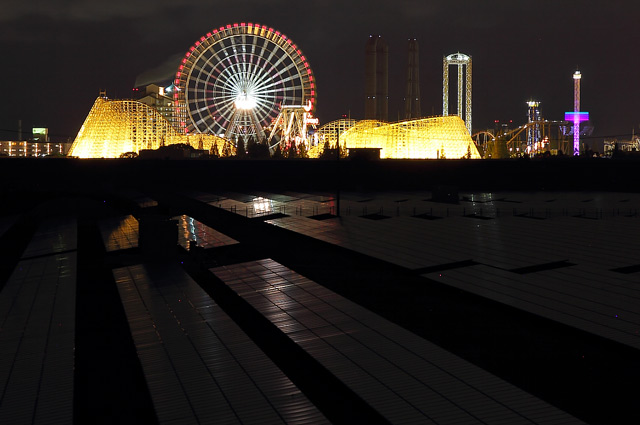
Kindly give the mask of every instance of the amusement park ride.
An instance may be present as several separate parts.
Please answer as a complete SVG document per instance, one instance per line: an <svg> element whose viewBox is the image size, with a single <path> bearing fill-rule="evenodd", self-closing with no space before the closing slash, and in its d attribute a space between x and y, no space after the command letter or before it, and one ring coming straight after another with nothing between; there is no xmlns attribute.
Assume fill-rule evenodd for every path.
<svg viewBox="0 0 640 425"><path fill-rule="evenodd" d="M314 116L316 105L316 82L307 57L291 39L273 28L253 23L236 23L217 28L203 36L192 45L182 58L171 86L158 95L163 97L164 114L152 106L131 100L111 100L102 95L97 99L71 148L69 155L84 158L110 158L179 143L186 143L197 149L233 154L240 141L265 141L273 153L277 148L303 150L311 157L319 156L327 144L334 149L340 139L340 152L350 149L379 149L381 158L480 158L461 117L455 115L429 118L415 117L402 122L390 123L373 119L357 122L353 120L339 120L318 128L319 122ZM466 86L470 90L470 75ZM171 110L170 116L166 116L166 109Z"/></svg>
<svg viewBox="0 0 640 425"><path fill-rule="evenodd" d="M283 145L289 148L300 145L302 143L310 147L318 145L318 139L316 134L314 138L309 136L309 126L315 130L320 121L311 114L312 106L311 101L306 105L282 105L280 112L272 125L272 129L269 135L268 140L269 148L273 151L278 144ZM280 136L279 141L274 138L278 132Z"/></svg>
<svg viewBox="0 0 640 425"><path fill-rule="evenodd" d="M252 140L267 143L272 154L277 148L303 150L311 157L318 157L327 145L335 149L339 140L341 149L378 149L381 158L436 159L478 158L491 156L486 148L500 141L512 155L522 151L517 139L526 129L542 137L524 148L527 153L535 154L549 148L545 143L551 133L550 126L558 123L533 119L527 124L500 136L484 132L471 136L471 57L460 53L443 57L443 116L425 118L411 115L407 120L390 123L377 118L360 121L338 120L319 127L318 119L313 116L316 106L316 82L307 58L299 47L287 36L267 26L253 23L236 23L214 29L195 42L183 56L170 87L157 93L164 101L162 110L135 100L110 100L102 93L94 104L71 148L69 155L84 158L111 158L174 144L186 143L197 149L232 155L241 141L245 144ZM417 41L409 49L412 73L408 79L408 100L417 102L415 110L419 112L419 91L414 90L417 85ZM457 66L457 114L449 114L449 67ZM579 80L574 76L578 95L572 119L580 121L584 115L579 112Z"/></svg>
<svg viewBox="0 0 640 425"><path fill-rule="evenodd" d="M548 153L557 154L561 153L576 156L581 154L580 134L591 135L594 127L588 126L581 128L581 123L589 121L589 113L580 111L580 83L582 76L579 70L573 74L574 88L574 111L565 113L564 121L550 121L542 119L539 108L540 103L536 101L528 101L529 111L529 122L515 129L492 132L488 130L475 133L471 136L479 150L483 152L483 157L487 158L496 157L508 157L526 155L534 156ZM527 135L524 140L521 135Z"/></svg>
<svg viewBox="0 0 640 425"><path fill-rule="evenodd" d="M181 117L180 126L185 133L206 133L223 135L225 139L234 141L242 137L247 138L252 136L259 140L266 140L265 128L272 128L268 139L272 143L277 132L288 143L294 140L306 142L306 126L314 122L312 116L316 101L314 76L307 59L299 47L285 35L267 26L250 23L237 23L215 29L203 36L187 51L176 74L174 99Z"/></svg>
<svg viewBox="0 0 640 425"><path fill-rule="evenodd" d="M568 118L564 121L555 121L543 120L530 122L502 133L486 130L477 132L472 135L474 142L484 158L502 158L526 155L532 156L541 155L548 151L553 154L578 155L580 151L575 149L574 139L581 134L590 135L594 127L587 127L581 130ZM534 129L539 130L542 136L536 143L529 144L526 138L521 137L529 131ZM576 127L579 134L576 135Z"/></svg>

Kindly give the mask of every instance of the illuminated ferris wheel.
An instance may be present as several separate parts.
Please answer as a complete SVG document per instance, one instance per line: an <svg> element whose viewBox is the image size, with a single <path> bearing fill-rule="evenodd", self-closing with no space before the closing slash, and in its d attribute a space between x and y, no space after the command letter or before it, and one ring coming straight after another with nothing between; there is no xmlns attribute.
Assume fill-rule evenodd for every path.
<svg viewBox="0 0 640 425"><path fill-rule="evenodd" d="M180 126L186 133L211 133L235 140L241 135L247 136L254 135L261 139L265 138L264 129L270 126L284 106L310 104L315 110L315 81L307 59L299 48L286 36L278 31L259 24L241 23L218 28L200 38L187 52L176 74L174 97L178 106L176 112Z"/></svg>

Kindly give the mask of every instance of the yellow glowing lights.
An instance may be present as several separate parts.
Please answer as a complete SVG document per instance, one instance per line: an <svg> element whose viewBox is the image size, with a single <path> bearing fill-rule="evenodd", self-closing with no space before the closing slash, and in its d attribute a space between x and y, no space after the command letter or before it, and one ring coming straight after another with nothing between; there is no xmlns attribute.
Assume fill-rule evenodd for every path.
<svg viewBox="0 0 640 425"><path fill-rule="evenodd" d="M233 155L235 150L232 144L226 139L211 134L182 134L154 109L142 103L130 100L110 100L104 97L98 97L71 147L69 155L82 158L118 158L122 153L139 152L144 149L157 149L162 146L180 143L188 144L197 149L204 149L220 155ZM342 148L379 148L381 158L436 159L481 158L461 118L453 116L425 118L391 123L372 120L341 120L332 122L318 129L318 145L310 149L309 156L319 156L325 141L334 147L338 137Z"/></svg>
<svg viewBox="0 0 640 425"><path fill-rule="evenodd" d="M372 120L366 120L357 122L351 121L341 126L339 122L330 123L334 129L342 129L339 138L341 147L349 149L360 148L380 148L380 158L403 159L440 159L444 158L453 159L466 158L477 159L481 157L466 128L464 121L459 116L447 116L418 119L391 123ZM329 143L335 143L335 138L331 138ZM325 132L322 127L319 132Z"/></svg>
<svg viewBox="0 0 640 425"><path fill-rule="evenodd" d="M118 158L122 153L133 152L139 153L142 149L157 149L162 146L180 143L190 144L193 148L210 150L214 147L221 151L229 142L217 136L205 134L186 135L175 129L157 110L137 101L129 100L111 100L104 97L98 97L81 128L69 152L69 156L84 158Z"/></svg>

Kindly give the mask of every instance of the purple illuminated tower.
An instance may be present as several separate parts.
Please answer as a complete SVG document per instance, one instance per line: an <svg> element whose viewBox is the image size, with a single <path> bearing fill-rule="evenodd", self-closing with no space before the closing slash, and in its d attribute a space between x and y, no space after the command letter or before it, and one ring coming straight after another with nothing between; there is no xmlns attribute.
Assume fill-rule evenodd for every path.
<svg viewBox="0 0 640 425"><path fill-rule="evenodd" d="M565 121L573 121L573 137L574 141L573 146L573 155L578 156L580 152L580 122L587 121L589 120L589 112L580 112L580 87L581 75L580 71L576 71L573 75L574 85L574 112L565 112Z"/></svg>
<svg viewBox="0 0 640 425"><path fill-rule="evenodd" d="M573 119L574 125L574 134L573 155L575 156L579 155L579 150L580 120L579 116L580 108L580 88L581 74L578 70L573 74L574 86L574 115Z"/></svg>

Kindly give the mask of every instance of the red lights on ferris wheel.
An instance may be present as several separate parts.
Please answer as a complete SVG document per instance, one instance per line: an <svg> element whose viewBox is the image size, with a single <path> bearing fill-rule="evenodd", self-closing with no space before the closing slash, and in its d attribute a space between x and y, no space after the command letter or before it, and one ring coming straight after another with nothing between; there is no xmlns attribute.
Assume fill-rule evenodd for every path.
<svg viewBox="0 0 640 425"><path fill-rule="evenodd" d="M310 65L296 44L284 34L264 25L242 22L230 24L213 30L195 42L186 53L177 71L175 80L178 103L185 104L185 98L190 100L184 109L188 116L184 128L189 131L210 132L216 134L225 133L225 127L230 126L231 114L237 109L237 105L252 106L246 111L254 111L259 120L272 120L279 112L278 103L285 99L292 104L308 101L311 108L315 107L316 90ZM238 76L237 64L248 63L251 69L270 69L268 73L253 73L256 75ZM261 54L243 55L244 48L251 44L261 47ZM223 52L227 61L212 60ZM219 103L223 98L232 103L226 107ZM242 41L233 37L240 34L244 35ZM200 93L202 87L206 87L207 94ZM264 91L263 86L271 87L271 90ZM256 81L265 78L271 81Z"/></svg>

